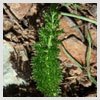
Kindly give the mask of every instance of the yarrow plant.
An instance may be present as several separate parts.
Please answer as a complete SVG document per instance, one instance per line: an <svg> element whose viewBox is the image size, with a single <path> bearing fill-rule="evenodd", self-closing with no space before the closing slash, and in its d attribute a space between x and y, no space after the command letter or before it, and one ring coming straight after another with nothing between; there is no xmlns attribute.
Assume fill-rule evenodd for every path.
<svg viewBox="0 0 100 100"><path fill-rule="evenodd" d="M67 51L64 47L64 45L57 39L58 35L59 35L64 32L59 28L59 23L60 19L57 17L60 15L71 17L79 19L90 22L96 25L97 25L97 21L87 18L83 16L80 16L68 13L60 12L59 13L57 4L51 4L50 8L45 12L43 16L45 20L45 26L41 27L39 31L39 42L34 44L33 46L35 49L36 56L32 57L32 68L33 70L32 75L37 84L37 89L39 89L45 96L50 97L55 97L60 96L61 91L60 86L59 86L62 80L62 71L60 65L60 63L58 59L59 53L60 49L59 51L58 45L61 44L64 52L76 65L82 69L83 69L83 66L74 59ZM87 62L87 71L89 79L96 85L97 85L97 83L95 79L90 75L90 72L88 68L89 64L89 62L91 54L91 41L89 33L87 33L87 39L89 44L89 48L88 50L86 62Z"/></svg>
<svg viewBox="0 0 100 100"><path fill-rule="evenodd" d="M46 23L45 26L41 27L39 31L39 42L34 44L33 46L35 49L36 56L32 58L32 65L33 71L32 75L34 79L35 80L37 85L37 89L38 89L43 93L44 93L45 96L50 97L55 97L59 96L59 95L61 91L60 87L59 86L62 80L62 71L60 65L60 63L58 59L59 53L60 49L59 51L58 45L60 44L60 41L57 39L58 35L62 33L62 30L59 29L59 21L60 21L58 17L59 15L57 4L51 4L50 8L45 12L43 16L45 20Z"/></svg>

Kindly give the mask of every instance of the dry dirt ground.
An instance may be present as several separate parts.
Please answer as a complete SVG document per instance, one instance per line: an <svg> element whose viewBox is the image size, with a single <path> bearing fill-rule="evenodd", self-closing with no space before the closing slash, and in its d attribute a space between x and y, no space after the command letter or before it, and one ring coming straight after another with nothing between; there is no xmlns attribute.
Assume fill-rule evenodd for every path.
<svg viewBox="0 0 100 100"><path fill-rule="evenodd" d="M14 48L14 52L11 53L11 58L10 58L13 65L13 68L17 71L19 76L22 77L30 83L28 86L23 86L12 85L4 89L3 93L4 97L24 97L22 96L29 97L42 97L44 96L41 92L36 89L36 84L32 78L31 75L31 57L34 56L34 48L32 48L32 45L39 40L38 35L38 31L40 27L44 25L44 20L42 16L45 9L49 8L50 4L31 4L25 3L21 4L21 3L14 4L9 3L11 4L4 4L3 9L3 40L7 42ZM96 97L97 95L97 88L89 79L87 75L86 68L86 54L88 46L88 44L85 33L86 32L86 28L88 28L90 32L92 40L92 45L91 50L92 48L90 63L90 67L89 65L91 75L96 79L97 77L97 26L91 23L83 21L78 19L62 16L61 15L61 20L59 24L64 31L58 38L62 41L66 49L78 62L84 66L83 70L77 67L77 65L68 57L65 54L61 48L61 45L59 46L60 50L59 58L62 69L63 75L64 76L63 81L60 85L62 91L61 96L64 97ZM84 16L95 20L97 19L96 8L97 10L97 5L95 4L88 4L83 3L85 4L79 4L82 6L77 8L77 10L75 10L73 5L67 6L62 5L64 4L59 4L60 6L60 11L68 12L71 13ZM25 54L21 55L20 51L26 51L27 54Z"/></svg>

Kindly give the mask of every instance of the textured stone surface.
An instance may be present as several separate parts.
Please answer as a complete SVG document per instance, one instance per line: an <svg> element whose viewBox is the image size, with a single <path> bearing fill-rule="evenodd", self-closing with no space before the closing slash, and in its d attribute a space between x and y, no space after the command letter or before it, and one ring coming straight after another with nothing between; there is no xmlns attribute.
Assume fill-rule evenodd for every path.
<svg viewBox="0 0 100 100"><path fill-rule="evenodd" d="M10 45L6 42L4 40L3 45L3 86L7 86L13 84L19 85L22 84L27 84L22 78L18 77L17 78L17 74L15 70L14 68L13 70L12 63L10 61L10 59L9 59L11 55L10 56L11 52L15 51L14 50L11 45Z"/></svg>
<svg viewBox="0 0 100 100"><path fill-rule="evenodd" d="M64 40L63 43L66 49L76 60L82 64L85 64L86 48L86 46L80 41L74 37L71 37L71 38ZM90 63L96 63L97 61L97 55L96 50L95 52L92 48L91 55ZM69 62L73 63L72 62L70 59L70 58L67 57L62 50L62 48L60 54L60 59L63 61L67 60L65 61ZM61 46L60 47L61 49Z"/></svg>
<svg viewBox="0 0 100 100"><path fill-rule="evenodd" d="M32 5L31 3L10 3L7 5L9 5L11 10L15 16L19 19L22 19L28 12Z"/></svg>
<svg viewBox="0 0 100 100"><path fill-rule="evenodd" d="M77 25L68 17L63 17L60 22L60 25L64 32L64 34L61 34L59 37L60 41L61 40L64 38L66 38L71 35L75 35L75 36L83 41L84 41L84 38L82 33L79 29L78 27L74 27Z"/></svg>

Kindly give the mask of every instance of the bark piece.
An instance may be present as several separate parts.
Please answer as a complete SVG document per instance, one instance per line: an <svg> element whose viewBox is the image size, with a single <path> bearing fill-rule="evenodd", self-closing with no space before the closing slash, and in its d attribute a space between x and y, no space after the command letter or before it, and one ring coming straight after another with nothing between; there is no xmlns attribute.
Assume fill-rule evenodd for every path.
<svg viewBox="0 0 100 100"><path fill-rule="evenodd" d="M32 5L31 3L10 3L7 5L9 5L11 10L16 17L21 20L28 12L30 9Z"/></svg>
<svg viewBox="0 0 100 100"><path fill-rule="evenodd" d="M13 26L13 24L9 19L5 18L3 20L3 30L6 31L10 30Z"/></svg>

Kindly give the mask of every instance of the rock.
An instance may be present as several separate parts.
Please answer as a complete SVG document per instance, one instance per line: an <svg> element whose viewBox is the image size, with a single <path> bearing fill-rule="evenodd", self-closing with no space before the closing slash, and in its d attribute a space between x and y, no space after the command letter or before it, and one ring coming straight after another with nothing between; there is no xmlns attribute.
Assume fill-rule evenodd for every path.
<svg viewBox="0 0 100 100"><path fill-rule="evenodd" d="M31 3L8 3L8 5L9 5L11 10L16 17L21 20L28 12L30 9L32 5Z"/></svg>
<svg viewBox="0 0 100 100"><path fill-rule="evenodd" d="M26 80L30 80L31 72L31 70L29 58L27 52L28 47L27 49L21 44L19 43L14 46L15 52L13 52L11 53L11 57L10 58L13 65L13 68L17 70L15 71L18 72L18 76L19 76L25 79Z"/></svg>
<svg viewBox="0 0 100 100"><path fill-rule="evenodd" d="M11 52L15 52L14 51L13 47L7 42L5 40L3 43L3 86L5 87L9 85L16 84L17 85L26 84L24 85L28 84L25 80L20 77L16 76L18 75L14 68L13 67L13 66L10 60Z"/></svg>
<svg viewBox="0 0 100 100"><path fill-rule="evenodd" d="M69 53L80 63L85 65L85 60L86 56L85 58L86 53L86 49L87 49L86 45L85 45L79 40L74 37L70 37L72 38L69 38L63 41L64 46ZM59 47L61 51L60 54L60 59L63 61L61 62L65 61L68 62L73 63L70 58L67 57L64 53L61 48L61 46ZM91 54L90 63L96 63L97 61L97 52L96 51L92 49Z"/></svg>
<svg viewBox="0 0 100 100"><path fill-rule="evenodd" d="M61 34L58 38L61 40L70 36L70 35L74 35L81 40L84 41L84 37L82 33L79 29L78 27L74 27L77 25L68 17L66 17L64 16L61 20L59 25L61 25L59 26L63 29L64 33L65 34Z"/></svg>

